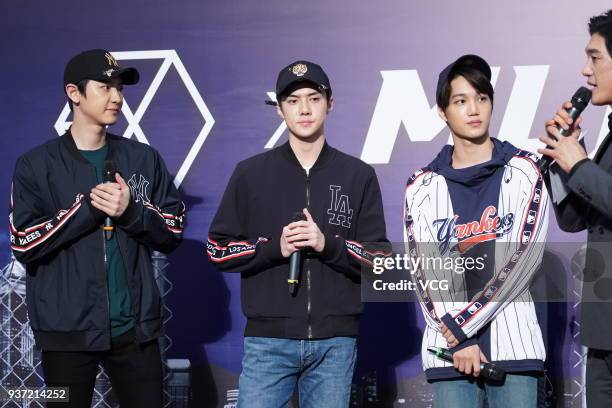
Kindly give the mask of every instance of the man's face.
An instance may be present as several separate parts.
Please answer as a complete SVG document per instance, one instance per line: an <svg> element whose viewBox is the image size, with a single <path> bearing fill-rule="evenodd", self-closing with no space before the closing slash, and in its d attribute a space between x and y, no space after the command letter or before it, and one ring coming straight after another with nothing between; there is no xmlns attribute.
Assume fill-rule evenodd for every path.
<svg viewBox="0 0 612 408"><path fill-rule="evenodd" d="M587 78L587 83L592 86L592 95L591 102L595 105L605 105L612 104L612 58L609 54L606 47L604 38L600 35L596 33L592 35L590 40L586 47L587 61L581 73Z"/></svg>
<svg viewBox="0 0 612 408"><path fill-rule="evenodd" d="M286 98L280 102L277 111L280 117L284 119L291 134L302 140L311 140L323 133L325 120L327 115L332 109L333 99L330 98L329 103L321 92L313 88L308 87L304 87L293 91Z"/></svg>
<svg viewBox="0 0 612 408"><path fill-rule="evenodd" d="M448 107L444 111L439 109L440 116L446 121L449 127L455 136L464 139L474 140L484 137L488 137L488 130L492 112L492 103L488 95L481 93L477 90L461 75L451 81L451 90Z"/></svg>
<svg viewBox="0 0 612 408"><path fill-rule="evenodd" d="M80 118L90 123L105 126L114 124L117 120L120 113L123 100L122 92L123 88L120 79L114 79L107 83L91 80L87 83L84 96L77 91L72 93L71 99L75 102L75 109L78 109ZM73 100L76 96L77 101Z"/></svg>

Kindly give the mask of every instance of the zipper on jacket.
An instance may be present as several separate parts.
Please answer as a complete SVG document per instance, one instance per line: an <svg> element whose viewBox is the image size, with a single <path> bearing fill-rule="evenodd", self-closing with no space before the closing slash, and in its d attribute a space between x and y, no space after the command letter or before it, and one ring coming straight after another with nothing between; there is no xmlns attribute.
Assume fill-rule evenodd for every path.
<svg viewBox="0 0 612 408"><path fill-rule="evenodd" d="M110 298L108 284L108 263L106 247L106 239L104 230L101 227L101 235L103 246L104 275L105 276L104 283L105 281L105 286L104 290L106 299L107 310L107 319L109 326L109 335L111 330L110 313ZM94 165L91 166L94 167L94 173L97 182L97 175L96 173L97 171Z"/></svg>
<svg viewBox="0 0 612 408"><path fill-rule="evenodd" d="M105 281L105 291L104 289L106 299L107 311L107 316L109 324L109 331L110 329L110 300L108 290L108 262L106 248L106 239L105 234L103 229L102 232L103 252Z"/></svg>
<svg viewBox="0 0 612 408"><path fill-rule="evenodd" d="M309 258L306 258L305 263L306 269L307 291L307 329L308 333L307 333L309 340L313 337L311 321L311 274L309 262ZM306 179L306 207L310 212L310 177L309 172L307 172Z"/></svg>

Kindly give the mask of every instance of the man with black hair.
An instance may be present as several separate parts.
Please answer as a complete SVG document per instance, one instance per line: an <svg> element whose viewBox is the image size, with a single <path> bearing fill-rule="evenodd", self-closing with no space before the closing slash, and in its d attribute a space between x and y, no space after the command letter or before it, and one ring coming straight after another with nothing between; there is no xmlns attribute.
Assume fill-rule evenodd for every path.
<svg viewBox="0 0 612 408"><path fill-rule="evenodd" d="M462 259L474 266L461 270L432 266L422 266L412 273L426 324L422 346L422 359L427 379L432 383L434 407L474 408L483 407L486 398L490 407L535 408L537 400L537 378L542 372L546 354L528 283L541 262L547 227L547 198L536 162L537 156L489 136L489 127L493 106L493 91L490 65L478 55L464 55L445 68L439 75L436 96L439 114L451 130L453 145L446 145L432 162L409 177L405 195L404 239L412 256L440 259ZM504 380L497 383L489 382L481 376L481 364L490 361L507 372ZM453 356L453 362L449 363L429 352L428 348L449 348ZM428 290L427 280L447 280L450 290Z"/></svg>
<svg viewBox="0 0 612 408"><path fill-rule="evenodd" d="M537 151L557 161L554 165L567 176L562 179L569 193L557 203L553 192L553 202L557 220L561 229L568 232L588 231L588 248L584 273L584 282L594 282L593 294L584 294L581 309L581 342L588 347L586 378L587 407L612 407L612 303L612 291L607 283L612 277L612 189L612 164L611 133L607 136L598 149L593 160L589 159L585 150L579 139L581 118L574 121L570 119L566 110L572 107L571 102L565 102L552 119L546 122L546 135L539 139L548 146ZM587 61L582 71L592 89L591 103L598 106L612 105L612 9L605 13L591 18L589 24L590 39L586 47ZM566 129L574 128L572 134L567 137L561 136L556 126ZM612 131L612 114L609 118L609 126ZM547 184L551 185L548 176Z"/></svg>
<svg viewBox="0 0 612 408"><path fill-rule="evenodd" d="M240 162L232 175L210 228L207 249L209 259L222 270L241 273L242 309L247 318L238 405L242 408L287 407L297 383L301 408L333 408L348 407L356 352L356 339L362 307L360 295L361 267L372 263L373 255L364 248L363 243L385 242L386 238L381 193L374 168L330 146L326 143L325 122L333 107L333 97L328 77L320 66L308 61L297 61L280 70L276 85L277 113L287 124L289 140L283 145ZM288 283L290 256L301 252L301 274L294 283ZM296 282L298 288L290 290Z"/></svg>
<svg viewBox="0 0 612 408"><path fill-rule="evenodd" d="M106 128L118 120L123 100L123 85L137 84L140 74L133 68L121 68L110 52L97 49L80 53L69 61L64 71L64 90L73 111L73 123L65 134L31 150L18 158L13 177L10 223L11 245L16 258L27 265L26 287L28 315L37 346L42 349L42 367L46 387L69 387L69 402L46 403L48 407L90 407L99 363L104 366L121 407L162 407L162 369L158 339L163 333L162 302L153 273L150 255L153 250L168 252L176 248L182 239L184 206L159 153L149 146L107 133Z"/></svg>

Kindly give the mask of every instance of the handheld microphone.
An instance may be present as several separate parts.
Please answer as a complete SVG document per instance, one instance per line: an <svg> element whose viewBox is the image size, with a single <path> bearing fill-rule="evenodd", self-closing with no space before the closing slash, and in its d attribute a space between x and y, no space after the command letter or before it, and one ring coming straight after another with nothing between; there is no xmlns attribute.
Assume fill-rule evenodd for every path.
<svg viewBox="0 0 612 408"><path fill-rule="evenodd" d="M493 381L500 382L504 380L506 373L503 369L498 367L491 363L481 363L480 367L481 369L481 374L483 377ZM448 349L440 348L428 348L428 351L432 353L437 357L448 362L453 362L452 353Z"/></svg>
<svg viewBox="0 0 612 408"><path fill-rule="evenodd" d="M289 292L292 296L295 292L299 283L299 279L301 270L301 250L299 250L294 252L290 255L289 274L287 282L289 286ZM292 222L295 222L305 220L305 215L301 212L295 212Z"/></svg>
<svg viewBox="0 0 612 408"><path fill-rule="evenodd" d="M575 93L571 99L572 107L566 110L573 123L581 114L587 106L590 101L592 93L587 87L580 87ZM542 173L547 173L552 160L549 156L545 156L540 159L539 166ZM570 135L574 129L573 125L566 129L564 129L559 126L557 128L562 136L566 137Z"/></svg>
<svg viewBox="0 0 612 408"><path fill-rule="evenodd" d="M115 174L116 172L113 160L105 160L103 166L103 183L110 183L115 182ZM113 221L108 215L105 219L103 229L105 238L107 241L112 239L114 231L114 226Z"/></svg>

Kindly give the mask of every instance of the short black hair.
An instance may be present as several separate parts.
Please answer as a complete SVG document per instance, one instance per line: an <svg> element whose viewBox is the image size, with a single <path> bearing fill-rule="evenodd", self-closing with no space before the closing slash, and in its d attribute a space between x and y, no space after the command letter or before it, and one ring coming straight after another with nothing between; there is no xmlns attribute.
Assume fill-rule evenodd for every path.
<svg viewBox="0 0 612 408"><path fill-rule="evenodd" d="M449 106L451 93L451 81L460 76L466 79L470 85L476 89L479 93L486 94L490 99L492 104L494 92L492 84L486 75L481 71L469 66L461 66L451 71L446 81L443 85L440 93L440 97L438 103L438 107L444 111Z"/></svg>
<svg viewBox="0 0 612 408"><path fill-rule="evenodd" d="M602 14L597 16L591 17L588 26L590 35L598 34L604 38L607 50L609 55L612 56L612 9Z"/></svg>
<svg viewBox="0 0 612 408"><path fill-rule="evenodd" d="M86 96L86 88L87 84L89 81L89 79L84 79L75 84L78 90L81 95ZM68 97L68 103L71 111L73 111L73 104L72 100Z"/></svg>

